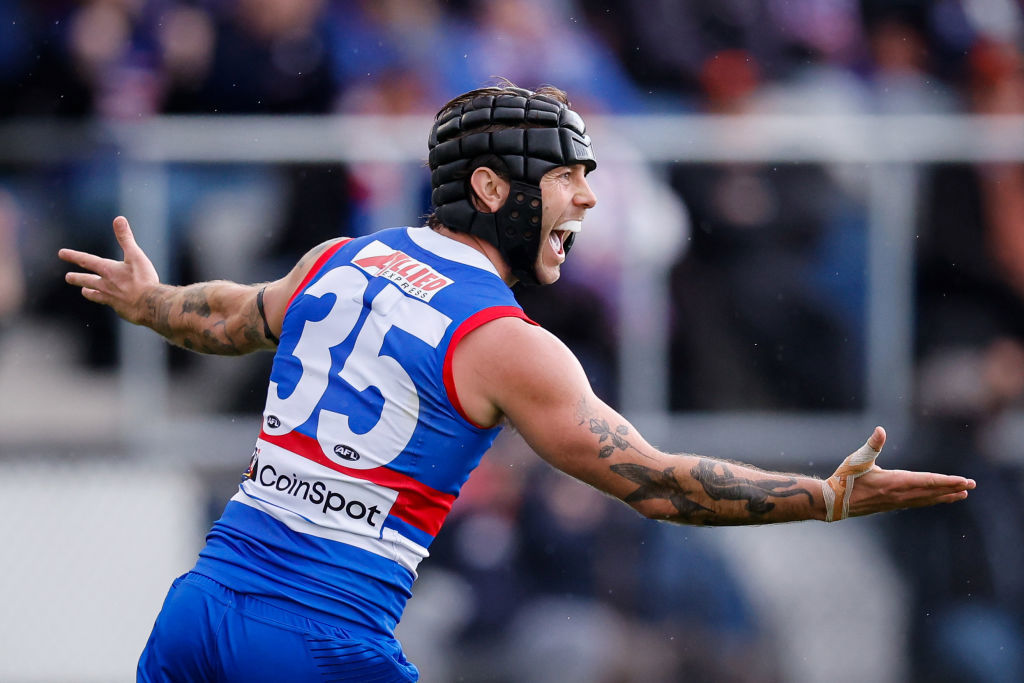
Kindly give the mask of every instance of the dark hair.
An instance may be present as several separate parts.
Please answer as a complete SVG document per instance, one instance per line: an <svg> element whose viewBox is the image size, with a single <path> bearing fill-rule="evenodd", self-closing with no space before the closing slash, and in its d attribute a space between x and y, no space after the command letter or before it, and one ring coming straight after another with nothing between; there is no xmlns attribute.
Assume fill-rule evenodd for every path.
<svg viewBox="0 0 1024 683"><path fill-rule="evenodd" d="M470 102L477 97L506 95L517 96L523 91L507 79L501 78L497 85L478 88L456 96L442 107L435 116L435 122L452 110ZM474 159L460 175L466 184L466 194L472 201L476 199L475 191L468 182L476 168L488 167L503 179L509 180L508 166L495 154L486 154ZM571 108L566 91L550 85L544 85L533 91L531 96L543 96L557 101ZM526 122L515 125L493 124L464 132L455 139L471 134L492 132L509 128L531 128L544 127L543 124ZM438 218L435 211L426 215L426 224L434 230L444 225Z"/></svg>
<svg viewBox="0 0 1024 683"><path fill-rule="evenodd" d="M523 90L507 79L500 79L499 85L482 87L459 95L451 100L439 110L434 119L439 119L447 112L456 107L472 101L475 97L506 95L516 96ZM540 95L559 101L567 107L572 108L567 95L562 89L547 84L534 91L532 96ZM507 126L496 126L495 129L500 129ZM485 128L474 132L486 132Z"/></svg>

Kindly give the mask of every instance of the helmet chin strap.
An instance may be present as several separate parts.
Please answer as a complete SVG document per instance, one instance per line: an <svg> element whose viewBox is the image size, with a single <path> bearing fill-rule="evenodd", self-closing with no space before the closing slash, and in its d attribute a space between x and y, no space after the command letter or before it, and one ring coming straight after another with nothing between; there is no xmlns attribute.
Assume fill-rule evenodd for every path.
<svg viewBox="0 0 1024 683"><path fill-rule="evenodd" d="M511 181L509 195L500 209L493 213L475 212L468 232L490 243L497 248L509 266L513 275L523 284L532 285L540 284L535 269L541 246L540 242L542 214L541 191L539 187L522 181Z"/></svg>

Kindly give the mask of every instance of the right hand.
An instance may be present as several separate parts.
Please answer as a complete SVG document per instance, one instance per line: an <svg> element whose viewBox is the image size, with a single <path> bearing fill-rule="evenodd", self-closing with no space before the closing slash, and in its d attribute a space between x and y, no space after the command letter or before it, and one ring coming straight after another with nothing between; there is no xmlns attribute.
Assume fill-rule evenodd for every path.
<svg viewBox="0 0 1024 683"><path fill-rule="evenodd" d="M885 442L885 431L877 426L864 446L846 459L829 481L838 483L839 478L845 478L845 488L852 487L849 497L849 517L859 516L899 509L922 507L943 503L951 503L965 499L976 484L974 480L960 476L901 470L886 470L876 465L874 461ZM833 521L841 519L837 513Z"/></svg>
<svg viewBox="0 0 1024 683"><path fill-rule="evenodd" d="M152 263L136 242L128 222L122 215L113 220L114 234L123 252L124 261L117 261L70 249L59 249L58 257L91 272L68 272L65 277L67 283L80 288L85 299L112 307L118 315L132 323L141 324L147 318L148 308L145 296L160 284L159 277Z"/></svg>

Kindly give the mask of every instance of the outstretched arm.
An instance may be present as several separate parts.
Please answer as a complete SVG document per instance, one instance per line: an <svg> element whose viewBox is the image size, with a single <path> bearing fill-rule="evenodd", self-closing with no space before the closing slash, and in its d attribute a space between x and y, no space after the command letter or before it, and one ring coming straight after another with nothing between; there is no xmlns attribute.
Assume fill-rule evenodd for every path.
<svg viewBox="0 0 1024 683"><path fill-rule="evenodd" d="M840 502L835 520L843 517L843 502L850 516L957 501L965 498L975 482L961 477L926 473L881 470L873 462L885 439L885 431L877 427L865 445L851 456L830 480L823 481L807 476L763 471L752 466L691 454L669 454L652 447L628 421L594 395L581 367L569 350L552 335L513 317L490 322L469 334L456 349L453 364L456 389L463 408L478 424L493 424L505 415L537 453L556 467L625 502L647 517L689 524L716 525L756 524L827 518L828 491Z"/></svg>
<svg viewBox="0 0 1024 683"><path fill-rule="evenodd" d="M149 259L136 242L126 218L118 216L113 223L114 234L123 252L123 261L118 261L70 249L61 249L57 256L90 272L68 272L65 278L68 283L81 288L82 295L88 300L109 306L122 318L132 323L149 327L174 344L198 352L222 355L239 355L263 349L275 349L288 299L319 255L334 242L327 242L311 250L284 278L270 283L246 285L225 281L216 281L179 286L161 284L157 273Z"/></svg>

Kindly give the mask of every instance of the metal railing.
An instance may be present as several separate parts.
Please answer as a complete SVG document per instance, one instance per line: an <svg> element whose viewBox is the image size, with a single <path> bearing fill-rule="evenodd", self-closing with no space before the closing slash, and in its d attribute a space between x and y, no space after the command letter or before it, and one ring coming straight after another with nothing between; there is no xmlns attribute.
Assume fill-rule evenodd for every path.
<svg viewBox="0 0 1024 683"><path fill-rule="evenodd" d="M669 300L666 273L637 260L625 260L621 287L646 293L623 311L617 332L621 381L619 408L657 444L767 463L811 461L824 444L856 445L875 422L899 429L909 427L912 390L913 299L912 284L918 164L931 162L1024 160L1024 117L932 116L773 116L769 117L629 116L590 118L590 131L603 161L617 161L615 148L602 150L601 138L613 135L651 164L698 162L806 162L864 166L868 223L865 410L838 414L671 413L668 409L668 329L650 322L667 320ZM120 166L120 211L131 216L158 270L168 263L168 163L421 162L425 157L428 117L162 117L131 123L99 121L73 125L13 123L0 124L0 162L47 163L87 158L99 149L115 154ZM155 334L124 324L120 336L124 437L152 453L154 443L252 438L251 425L236 428L232 419L197 418L192 425L175 424L173 438L166 422L168 389L166 348ZM177 452L194 452L187 444Z"/></svg>

